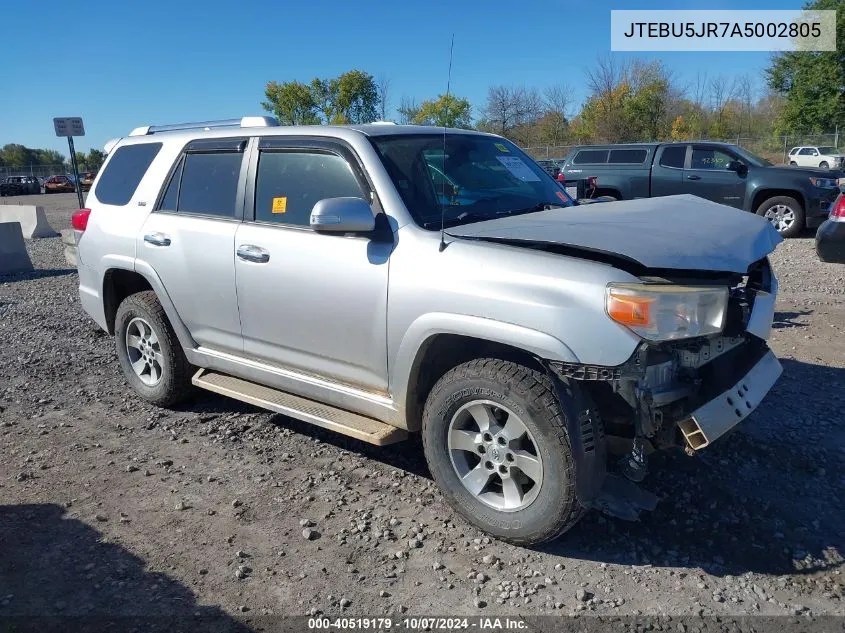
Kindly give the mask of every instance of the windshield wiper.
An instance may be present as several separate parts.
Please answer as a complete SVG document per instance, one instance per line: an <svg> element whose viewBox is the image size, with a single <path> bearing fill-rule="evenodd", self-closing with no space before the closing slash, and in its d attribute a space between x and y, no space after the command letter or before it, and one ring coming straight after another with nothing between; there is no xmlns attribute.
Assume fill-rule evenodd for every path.
<svg viewBox="0 0 845 633"><path fill-rule="evenodd" d="M542 211L549 210L556 208L565 208L564 204L557 202L540 202L533 206L520 209L517 209L501 212L496 215L503 215L510 216Z"/></svg>
<svg viewBox="0 0 845 633"><path fill-rule="evenodd" d="M464 211L456 217L446 218L442 221L443 226L446 227L456 226L465 222L474 222L492 219L495 217L488 214ZM421 225L425 228L439 228L442 220L438 219L425 222Z"/></svg>

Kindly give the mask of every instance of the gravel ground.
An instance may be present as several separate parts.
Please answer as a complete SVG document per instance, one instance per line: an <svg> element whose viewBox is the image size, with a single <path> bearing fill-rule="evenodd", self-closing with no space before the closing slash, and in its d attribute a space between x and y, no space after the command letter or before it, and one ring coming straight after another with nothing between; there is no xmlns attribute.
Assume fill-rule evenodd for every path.
<svg viewBox="0 0 845 633"><path fill-rule="evenodd" d="M79 309L76 272L66 266L58 237L27 242L37 272L0 279L0 615L221 615L247 617L268 614L574 614L844 615L843 578L845 418L841 406L845 380L845 267L818 263L810 236L784 242L772 258L782 286L772 343L786 373L762 406L734 433L693 459L680 455L657 455L644 485L661 497L657 509L633 524L591 513L564 538L539 548L519 548L491 540L464 523L448 507L428 475L418 441L380 449L205 392L178 410L159 410L137 399L123 381L110 340ZM68 228L74 194L28 197L25 202L43 204L55 229Z"/></svg>

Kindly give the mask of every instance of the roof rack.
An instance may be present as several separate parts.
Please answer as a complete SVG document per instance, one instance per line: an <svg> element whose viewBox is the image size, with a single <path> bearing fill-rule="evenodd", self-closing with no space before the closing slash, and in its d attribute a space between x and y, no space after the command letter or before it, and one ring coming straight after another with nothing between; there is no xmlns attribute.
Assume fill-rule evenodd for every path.
<svg viewBox="0 0 845 633"><path fill-rule="evenodd" d="M151 126L144 126L135 128L128 136L143 136L162 132L183 130L200 129L208 130L216 128L231 127L275 127L280 125L274 117L264 116L246 116L239 118L185 123Z"/></svg>

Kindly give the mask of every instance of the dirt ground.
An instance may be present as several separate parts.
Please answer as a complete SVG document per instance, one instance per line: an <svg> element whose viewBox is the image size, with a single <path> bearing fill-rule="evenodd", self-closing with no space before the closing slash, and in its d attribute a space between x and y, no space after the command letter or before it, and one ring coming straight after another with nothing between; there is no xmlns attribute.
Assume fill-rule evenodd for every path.
<svg viewBox="0 0 845 633"><path fill-rule="evenodd" d="M513 614L844 615L842 557L845 535L845 413L845 267L818 263L811 235L783 243L772 257L782 286L771 345L782 360L785 374L764 403L736 432L693 458L678 454L657 456L644 486L661 497L657 510L632 523L592 513L561 540L529 550L488 539L452 513L428 475L418 441L380 449L205 392L178 410L159 410L134 397L121 376L111 339L83 314L77 297L77 272L65 264L59 237L27 242L37 272L0 278L0 616L47 615L218 615L246 621L258 615ZM43 204L55 230L66 228L77 204L74 194L27 197L20 202Z"/></svg>

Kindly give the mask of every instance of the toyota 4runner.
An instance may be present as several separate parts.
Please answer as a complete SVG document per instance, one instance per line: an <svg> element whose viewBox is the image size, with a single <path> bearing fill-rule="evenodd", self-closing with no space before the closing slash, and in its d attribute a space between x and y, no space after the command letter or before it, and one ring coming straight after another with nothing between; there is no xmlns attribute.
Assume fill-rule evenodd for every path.
<svg viewBox="0 0 845 633"><path fill-rule="evenodd" d="M115 338L119 363L129 383L142 398L161 406L174 405L199 387L382 446L419 432L430 472L455 510L484 531L515 543L534 543L556 537L574 524L587 508L636 507L631 487L645 475L649 451L678 447L693 455L749 416L777 380L782 367L767 345L778 287L767 258L782 238L765 219L688 195L577 206L545 171L506 138L476 132L384 124L348 126L281 127L265 116L235 120L140 128L106 146L108 157L88 196L88 206L72 216L77 235L82 308Z"/></svg>

